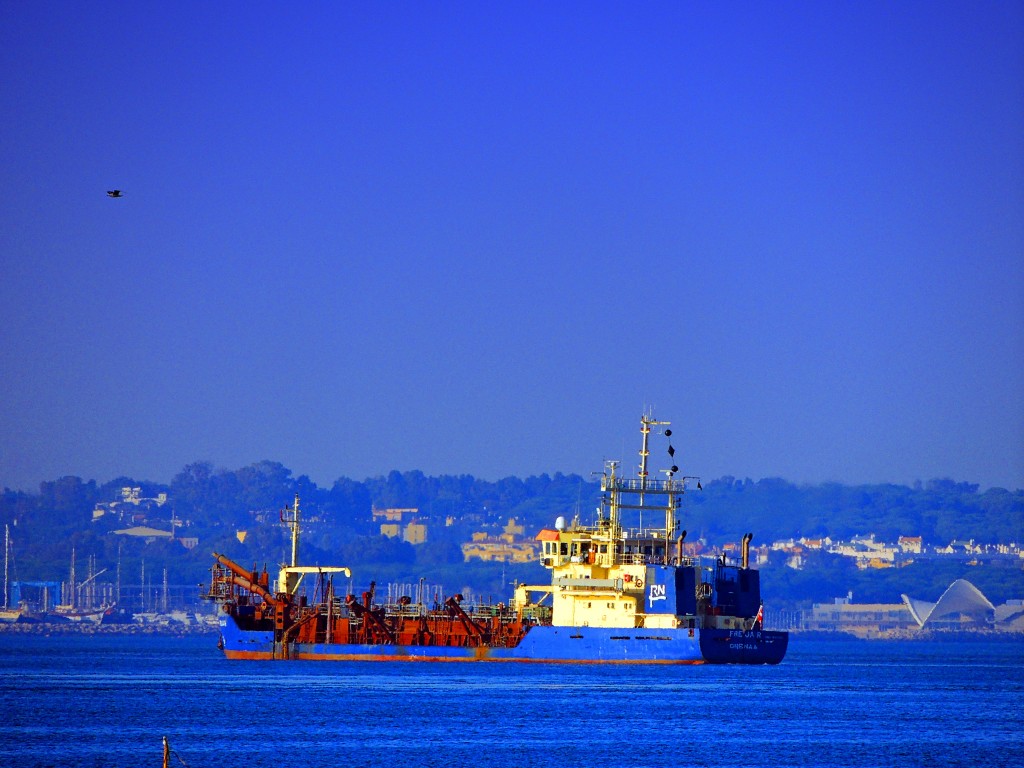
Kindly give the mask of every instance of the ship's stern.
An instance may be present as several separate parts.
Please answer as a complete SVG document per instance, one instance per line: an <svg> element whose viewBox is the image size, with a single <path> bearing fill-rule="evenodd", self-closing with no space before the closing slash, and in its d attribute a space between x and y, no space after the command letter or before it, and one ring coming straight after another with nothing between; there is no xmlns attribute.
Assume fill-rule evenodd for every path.
<svg viewBox="0 0 1024 768"><path fill-rule="evenodd" d="M709 663L753 664L778 664L783 660L788 648L789 632L754 630L734 630L706 628L700 631L700 649L705 661Z"/></svg>

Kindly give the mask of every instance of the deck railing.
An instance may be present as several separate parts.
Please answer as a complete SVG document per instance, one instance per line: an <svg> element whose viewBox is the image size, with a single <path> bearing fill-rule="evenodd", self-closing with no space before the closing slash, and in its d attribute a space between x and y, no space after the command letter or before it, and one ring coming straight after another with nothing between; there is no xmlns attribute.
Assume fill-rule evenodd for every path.
<svg viewBox="0 0 1024 768"><path fill-rule="evenodd" d="M608 489L628 492L673 493L681 493L685 491L686 480L669 479L663 480L652 478L616 478L614 482Z"/></svg>

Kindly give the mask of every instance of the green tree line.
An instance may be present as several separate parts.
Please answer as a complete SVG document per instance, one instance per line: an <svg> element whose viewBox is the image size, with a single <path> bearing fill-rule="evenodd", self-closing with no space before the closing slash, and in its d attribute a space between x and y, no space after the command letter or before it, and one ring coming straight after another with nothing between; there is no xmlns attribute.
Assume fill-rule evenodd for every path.
<svg viewBox="0 0 1024 768"><path fill-rule="evenodd" d="M0 523L11 526L18 578L29 580L66 579L72 547L80 563L93 556L101 568L120 561L125 571L135 573L144 559L151 568L167 567L174 583L197 583L205 579L214 549L245 564L273 567L286 558L290 542L277 514L299 494L303 512L303 561L346 565L374 575L378 581L444 577L447 586L482 585L481 589L505 594L510 580L547 580L538 564L511 566L463 563L459 545L480 530L496 534L514 516L531 536L560 516L592 521L600 499L599 484L576 475L555 474L487 481L467 475L428 476L419 471L395 472L359 481L343 477L324 487L274 461L262 461L234 470L218 469L208 462L190 463L167 484L121 477L103 484L71 476L41 483L38 494L5 489L0 497ZM843 539L868 532L891 542L901 535L921 536L930 545L971 538L982 543L1024 543L1024 491L994 488L983 491L975 484L939 479L911 486L886 484L848 486L836 483L797 485L778 478L754 480L724 477L689 488L681 505L681 523L690 541L701 539L712 545L738 541L747 530L755 533L755 544L804 536ZM765 591L786 600L794 596L830 599L854 587L858 601L891 590L885 582L898 576L857 573L848 560L814 563L804 572L768 566L764 574ZM185 524L178 535L199 538L200 545L188 551L175 541L149 542L112 535L109 523L92 521L95 505L119 500L124 486L141 487L143 498L166 492L169 502L152 514L169 525L171 516ZM380 536L371 508L416 507L428 527L428 543L416 546ZM916 571L930 590L950 574L931 564ZM1000 593L1017 589L1014 575L986 577ZM901 579L912 575L914 567L899 569Z"/></svg>

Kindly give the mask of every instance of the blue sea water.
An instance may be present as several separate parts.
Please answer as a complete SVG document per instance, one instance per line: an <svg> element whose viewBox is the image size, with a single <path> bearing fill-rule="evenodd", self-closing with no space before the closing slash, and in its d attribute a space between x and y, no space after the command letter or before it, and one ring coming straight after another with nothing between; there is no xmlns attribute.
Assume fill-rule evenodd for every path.
<svg viewBox="0 0 1024 768"><path fill-rule="evenodd" d="M786 661L773 667L696 666L656 667L454 663L229 662L220 656L211 637L0 635L0 766L159 766L164 735L173 749L172 765L225 768L451 767L612 768L643 766L1024 766L1024 643L809 641L794 637Z"/></svg>

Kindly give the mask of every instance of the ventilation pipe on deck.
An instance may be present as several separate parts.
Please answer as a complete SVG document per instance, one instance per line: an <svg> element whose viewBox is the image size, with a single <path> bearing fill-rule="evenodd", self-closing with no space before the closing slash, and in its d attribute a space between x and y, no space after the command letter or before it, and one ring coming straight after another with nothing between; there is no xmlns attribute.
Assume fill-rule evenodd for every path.
<svg viewBox="0 0 1024 768"><path fill-rule="evenodd" d="M685 538L687 534L687 530L683 530L677 539L676 546L676 562L681 564L683 555L682 545Z"/></svg>
<svg viewBox="0 0 1024 768"><path fill-rule="evenodd" d="M234 574L223 579L259 596L270 605L275 607L283 602L269 592L263 584L264 578L255 569L250 572L228 558L217 553L213 553L216 561Z"/></svg>
<svg viewBox="0 0 1024 768"><path fill-rule="evenodd" d="M751 532L744 535L742 542L742 568L746 570L749 566L749 549L753 534Z"/></svg>

